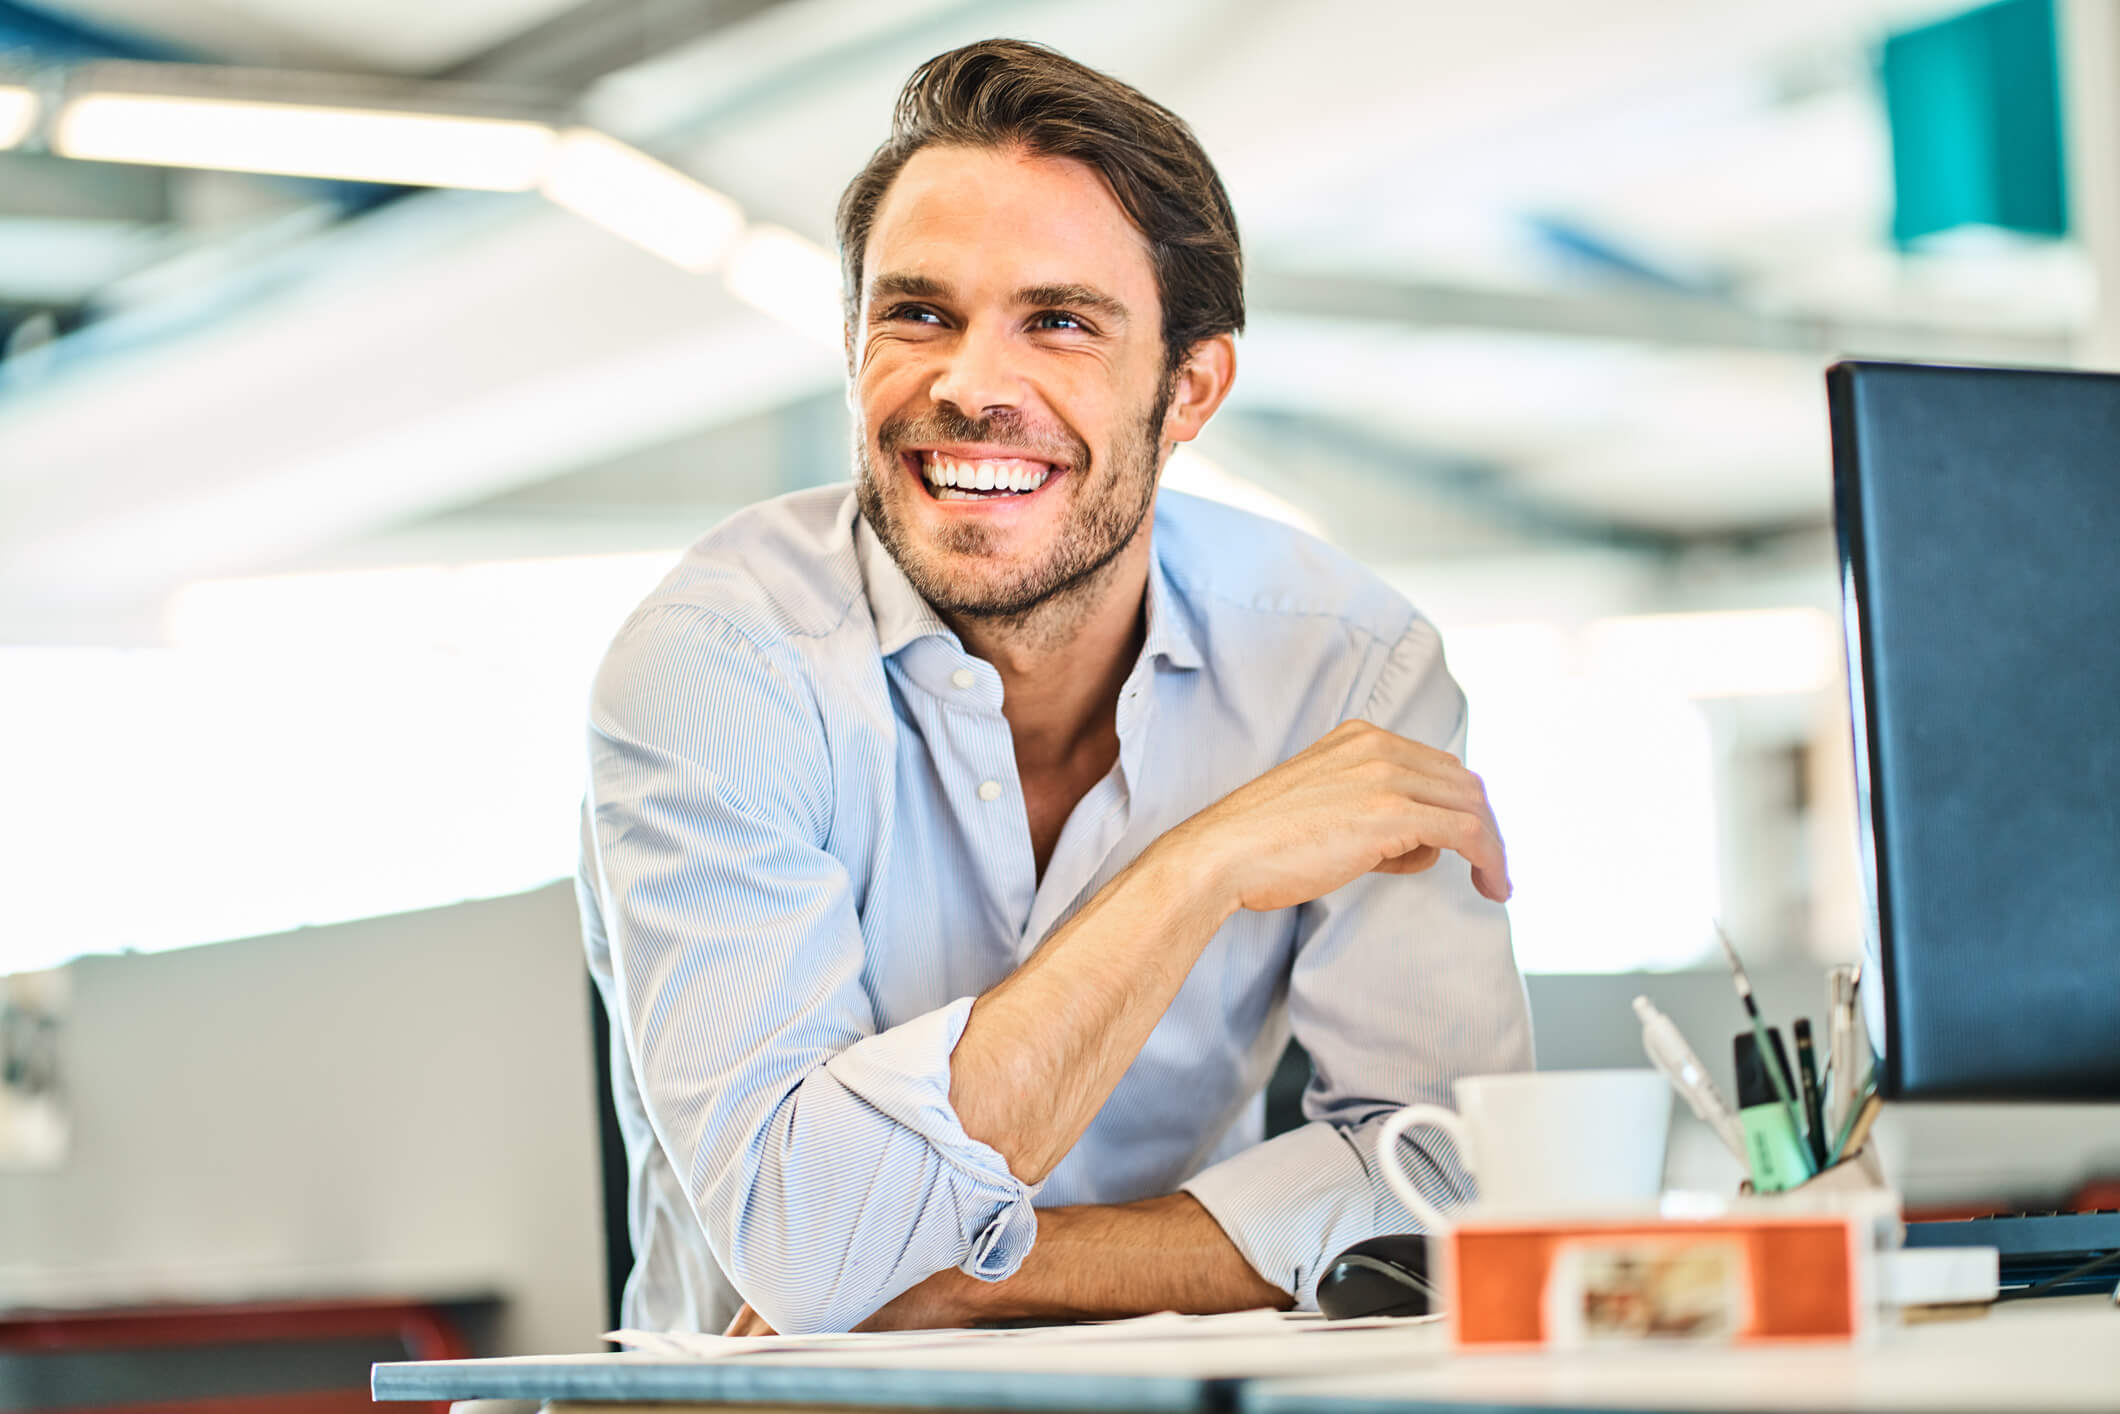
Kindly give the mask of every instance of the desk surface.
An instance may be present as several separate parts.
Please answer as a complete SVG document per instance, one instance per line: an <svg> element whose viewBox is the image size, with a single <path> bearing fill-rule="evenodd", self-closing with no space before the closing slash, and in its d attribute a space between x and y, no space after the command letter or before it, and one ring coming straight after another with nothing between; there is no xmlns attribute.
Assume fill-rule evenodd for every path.
<svg viewBox="0 0 2120 1414"><path fill-rule="evenodd" d="M1316 1329L1295 1321L1279 1327L1270 1315L1264 1322L1140 1339L1100 1340L1089 1327L1040 1339L948 1339L905 1346L882 1342L694 1360L637 1353L377 1365L372 1386L377 1400L504 1398L598 1401L678 1400L711 1403L1068 1411L1152 1411L1156 1414L1224 1414L1234 1406L1236 1386L1243 1379L1312 1374L1320 1370L1388 1371L1441 1356L1445 1333L1440 1324L1401 1322L1355 1329Z"/></svg>
<svg viewBox="0 0 2120 1414"><path fill-rule="evenodd" d="M1238 1396L1241 1414L1369 1414L1416 1409L1807 1411L2120 1411L2120 1310L2105 1296L2001 1304L1982 1317L1886 1328L1872 1344L1597 1351L1574 1356L1488 1355L1443 1359L1400 1371L1249 1381Z"/></svg>
<svg viewBox="0 0 2120 1414"><path fill-rule="evenodd" d="M860 1351L690 1362L626 1355L378 1365L373 1392L382 1400L506 1397L603 1405L633 1401L705 1405L847 1406L1191 1414L1375 1414L1390 1409L1924 1411L1938 1410L2109 1411L2120 1409L2120 1311L2103 1297L2000 1305L1986 1317L1884 1329L1871 1345L1600 1351L1569 1355L1451 1355L1438 1326L1300 1334L1261 1340L961 1353L942 1349L869 1364Z"/></svg>

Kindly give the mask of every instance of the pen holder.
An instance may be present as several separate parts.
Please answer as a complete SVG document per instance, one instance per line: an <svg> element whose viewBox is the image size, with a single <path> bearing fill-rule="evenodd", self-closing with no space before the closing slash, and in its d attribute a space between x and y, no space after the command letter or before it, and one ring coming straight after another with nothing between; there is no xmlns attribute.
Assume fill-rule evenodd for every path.
<svg viewBox="0 0 2120 1414"><path fill-rule="evenodd" d="M1772 1193L1759 1193L1748 1178L1740 1186L1741 1195L1762 1200L1772 1200L1792 1195L1821 1196L1842 1193L1857 1193L1890 1191L1874 1142L1866 1140L1856 1151L1824 1169L1803 1183Z"/></svg>

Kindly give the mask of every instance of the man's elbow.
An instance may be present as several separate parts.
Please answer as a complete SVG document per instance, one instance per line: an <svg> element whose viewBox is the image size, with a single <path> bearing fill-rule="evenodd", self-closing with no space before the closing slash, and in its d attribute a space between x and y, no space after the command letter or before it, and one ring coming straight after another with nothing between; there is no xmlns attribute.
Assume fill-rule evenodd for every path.
<svg viewBox="0 0 2120 1414"><path fill-rule="evenodd" d="M729 1274L740 1296L774 1332L789 1336L850 1331L888 1301L888 1293L865 1289L865 1284L849 1281L845 1270L822 1253L815 1262L806 1262L800 1253L756 1257L735 1262Z"/></svg>

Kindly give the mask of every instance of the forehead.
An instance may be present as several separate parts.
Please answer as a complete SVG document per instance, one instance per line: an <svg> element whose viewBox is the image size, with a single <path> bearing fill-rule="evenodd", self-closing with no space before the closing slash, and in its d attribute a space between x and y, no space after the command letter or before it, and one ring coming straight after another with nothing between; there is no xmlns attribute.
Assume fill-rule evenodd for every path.
<svg viewBox="0 0 2120 1414"><path fill-rule="evenodd" d="M1039 285L1086 284L1109 292L1140 312L1156 308L1156 290L1148 246L1102 178L1086 164L1070 159L983 148L928 147L910 158L881 201L864 252L863 273L870 279L883 272L929 276L972 298Z"/></svg>

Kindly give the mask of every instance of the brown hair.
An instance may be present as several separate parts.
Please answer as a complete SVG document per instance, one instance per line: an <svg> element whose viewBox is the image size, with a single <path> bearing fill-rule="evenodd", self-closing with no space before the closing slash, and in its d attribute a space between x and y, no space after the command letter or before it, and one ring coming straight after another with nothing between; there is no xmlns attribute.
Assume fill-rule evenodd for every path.
<svg viewBox="0 0 2120 1414"><path fill-rule="evenodd" d="M921 148L936 145L1023 149L1037 155L1078 160L1099 173L1148 243L1161 305L1167 371L1174 373L1191 347L1201 339L1243 329L1242 255L1233 211L1218 174L1184 121L1130 86L1035 43L995 38L946 52L920 65L908 79L894 111L891 135L846 188L836 216L849 324L859 318L865 245L881 200L904 165Z"/></svg>

